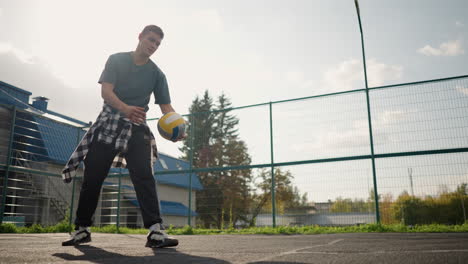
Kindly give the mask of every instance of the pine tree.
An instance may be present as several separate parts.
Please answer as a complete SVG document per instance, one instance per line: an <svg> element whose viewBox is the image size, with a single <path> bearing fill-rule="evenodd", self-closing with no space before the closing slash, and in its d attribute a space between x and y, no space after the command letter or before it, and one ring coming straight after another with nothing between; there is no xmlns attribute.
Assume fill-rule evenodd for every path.
<svg viewBox="0 0 468 264"><path fill-rule="evenodd" d="M183 142L184 144L180 150L184 154L181 158L188 160L190 159L190 154L192 141L193 139L193 163L194 167L208 167L211 156L209 152L210 141L213 135L213 130L215 118L214 114L212 113L213 109L213 101L208 92L206 90L202 98L196 97L192 102L192 104L189 109L191 115L190 116L188 122L189 132L188 130L189 137ZM192 131L190 130L193 129L193 135L190 135Z"/></svg>
<svg viewBox="0 0 468 264"><path fill-rule="evenodd" d="M224 94L218 97L217 104L213 106L213 100L206 90L202 99L195 97L190 108L191 117L188 124L192 125L193 134L185 141L181 150L184 154L183 158L189 159L192 148L192 141L191 136L193 136L193 167L198 168L205 168L244 165L250 165L251 159L245 142L240 140L237 127L239 120L234 116L230 114L231 102ZM205 227L215 226L221 229L227 221L232 226L238 219L245 219L248 212L250 197L249 183L251 179L251 170L237 170L235 171L217 171L198 173L204 189L197 193L197 211Z"/></svg>
<svg viewBox="0 0 468 264"><path fill-rule="evenodd" d="M245 142L239 139L238 127L239 119L230 113L232 105L229 99L223 94L218 97L216 109L217 109L214 133L213 137L214 141L213 147L216 154L215 161L217 167L246 165L250 165L251 159ZM228 224L232 226L239 220L245 219L248 212L250 197L250 192L249 185L251 181L251 169L238 170L220 171L214 175L222 191L222 200L220 204L223 209L221 213L218 225L224 225L223 220L228 219Z"/></svg>

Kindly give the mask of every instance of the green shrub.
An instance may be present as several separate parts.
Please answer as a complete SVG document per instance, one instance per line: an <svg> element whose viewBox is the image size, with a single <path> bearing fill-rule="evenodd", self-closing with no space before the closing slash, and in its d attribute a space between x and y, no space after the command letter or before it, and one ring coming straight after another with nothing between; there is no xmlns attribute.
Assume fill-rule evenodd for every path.
<svg viewBox="0 0 468 264"><path fill-rule="evenodd" d="M350 226L326 227L328 226L291 226L265 227L256 227L241 229L212 229L194 228L187 226L180 228L171 227L166 231L172 235L204 235L227 234L266 234L271 235L288 234L321 234L344 233L364 233L402 232L406 233L421 232L427 233L448 232L468 232L468 222L460 225L447 225L441 224L419 225L410 226L401 224L370 224ZM73 229L62 222L54 226L43 227L39 225L33 225L29 227L17 227L12 224L0 224L0 233L43 233L68 232ZM109 233L117 233L117 228L114 224L102 227L92 227L92 232ZM136 229L121 227L119 233L132 234L145 234L149 231L146 229Z"/></svg>
<svg viewBox="0 0 468 264"><path fill-rule="evenodd" d="M0 224L0 233L17 233L17 229L16 225L8 223L3 223L5 224Z"/></svg>
<svg viewBox="0 0 468 264"><path fill-rule="evenodd" d="M456 225L460 225L464 223L468 208L468 195L465 194L458 190L454 192L446 192L441 194L436 197L428 196L421 198L410 195L406 192L400 195L396 201L391 205L392 217L403 225L428 225L433 224Z"/></svg>

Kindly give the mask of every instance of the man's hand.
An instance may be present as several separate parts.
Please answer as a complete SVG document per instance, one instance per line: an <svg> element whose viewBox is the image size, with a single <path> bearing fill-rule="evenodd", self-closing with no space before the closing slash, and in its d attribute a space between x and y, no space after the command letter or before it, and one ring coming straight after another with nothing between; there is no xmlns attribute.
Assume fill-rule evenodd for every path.
<svg viewBox="0 0 468 264"><path fill-rule="evenodd" d="M144 122L146 118L146 114L144 108L135 106L130 106L126 104L119 99L114 92L114 84L105 82L102 83L101 95L105 102L121 112L132 122L136 124L140 124Z"/></svg>
<svg viewBox="0 0 468 264"><path fill-rule="evenodd" d="M127 105L123 110L124 115L132 122L138 124L139 124L143 123L146 119L146 113L144 110L144 108L135 106L129 106Z"/></svg>

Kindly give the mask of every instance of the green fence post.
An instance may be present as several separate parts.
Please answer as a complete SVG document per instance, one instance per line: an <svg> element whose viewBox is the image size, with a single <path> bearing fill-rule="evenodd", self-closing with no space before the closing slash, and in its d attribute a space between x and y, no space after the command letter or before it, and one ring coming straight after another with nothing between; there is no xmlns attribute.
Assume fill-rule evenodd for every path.
<svg viewBox="0 0 468 264"><path fill-rule="evenodd" d="M69 218L69 225L71 228L72 224L73 213L74 205L75 191L76 179L76 175L72 180L72 193L70 209Z"/></svg>
<svg viewBox="0 0 468 264"><path fill-rule="evenodd" d="M2 204L0 214L0 224L3 223L4 214L6 201L7 189L8 185L8 181L10 166L10 162L12 154L14 137L14 132L16 116L16 106L14 106L12 112L12 116L10 128L10 134L9 143L6 162L6 167L3 186L2 199Z"/></svg>
<svg viewBox="0 0 468 264"><path fill-rule="evenodd" d="M190 158L189 165L189 195L188 204L189 202L188 211L188 225L191 226L191 222L192 214L191 215L192 209L192 184L193 164L193 157L194 143L194 139L195 135L194 134L195 118L193 114L191 114L190 117L190 145L189 160Z"/></svg>
<svg viewBox="0 0 468 264"><path fill-rule="evenodd" d="M73 181L72 186L72 194L70 206L69 221L69 225L71 228L73 215L74 203L75 195L76 179L77 175L74 176L72 180ZM80 142L80 128L77 128L77 146Z"/></svg>
<svg viewBox="0 0 468 264"><path fill-rule="evenodd" d="M363 34L359 7L358 0L355 0L355 4L357 12L361 37L362 50L363 60L364 72L366 92L367 111L368 115L369 131L370 140L371 154L373 177L374 195L375 199L376 221L380 225L380 219L379 202L377 186L375 163L374 148L372 128L371 115L370 106L369 89L368 85L367 74L365 54Z"/></svg>
<svg viewBox="0 0 468 264"><path fill-rule="evenodd" d="M121 183L122 173L121 168L119 173L118 180L118 189L117 206L117 212L116 227L117 233L120 233L120 205L121 187Z"/></svg>
<svg viewBox="0 0 468 264"><path fill-rule="evenodd" d="M270 135L271 165L271 174L272 180L271 189L272 209L272 219L273 227L276 227L276 209L275 188L275 182L274 165L273 167L274 161L273 136L272 111L272 102L270 102L269 104L269 108L270 128Z"/></svg>

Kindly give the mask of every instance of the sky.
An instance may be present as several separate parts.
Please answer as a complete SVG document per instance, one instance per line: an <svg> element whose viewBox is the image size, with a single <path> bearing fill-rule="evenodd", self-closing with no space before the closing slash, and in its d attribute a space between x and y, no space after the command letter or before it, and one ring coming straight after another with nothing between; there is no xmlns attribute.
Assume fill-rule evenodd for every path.
<svg viewBox="0 0 468 264"><path fill-rule="evenodd" d="M294 0L290 1L270 0L217 1L213 0L187 1L176 0L168 1L122 1L0 0L0 80L32 92L32 97L43 96L49 98L49 109L87 122L94 121L102 105L98 80L107 59L112 53L135 50L138 34L147 24L157 24L165 31L165 39L151 59L164 71L168 79L173 106L180 114L186 114L193 99L207 90L215 97L223 93L230 98L234 106L240 106L361 88L365 88L362 61L361 41L354 0ZM468 73L468 2L464 0L392 0L359 0L369 81L370 87L465 75ZM268 161L267 137L246 139L250 149L262 153L253 159L258 163ZM326 131L313 135L318 142L325 142L331 138L345 137L338 126L330 134ZM268 130L266 119L267 108L244 114L259 117L252 124L262 123L262 129ZM397 108L382 114L379 122L400 117L402 112ZM162 152L175 153L177 146L162 142ZM153 105L147 115L152 118L161 116L159 109ZM360 127L355 131L365 131L365 123L348 122L350 127ZM291 145L296 153L302 153L306 143ZM276 135L287 135L287 131L279 129ZM346 117L338 117L345 126ZM333 104L344 106L338 99ZM351 104L350 109L362 108ZM311 110L306 104L302 111Z"/></svg>

